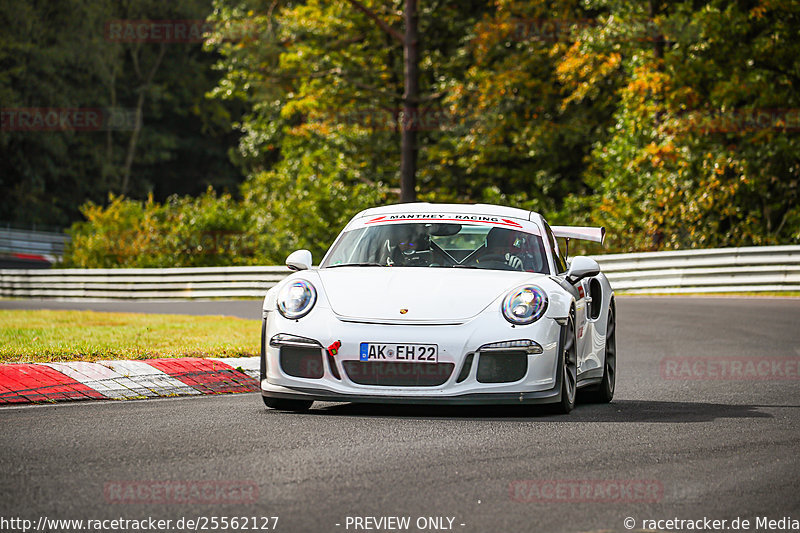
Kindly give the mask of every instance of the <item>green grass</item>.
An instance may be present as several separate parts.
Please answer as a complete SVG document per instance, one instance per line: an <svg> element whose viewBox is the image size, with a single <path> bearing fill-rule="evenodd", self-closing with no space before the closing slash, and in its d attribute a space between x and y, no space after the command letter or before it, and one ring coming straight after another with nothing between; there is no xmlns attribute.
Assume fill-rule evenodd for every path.
<svg viewBox="0 0 800 533"><path fill-rule="evenodd" d="M139 359L173 357L240 357L257 355L259 351L260 333L260 321L227 317L94 312L90 311L12 310L0 310L0 363L20 362L90 361L106 359Z"/></svg>

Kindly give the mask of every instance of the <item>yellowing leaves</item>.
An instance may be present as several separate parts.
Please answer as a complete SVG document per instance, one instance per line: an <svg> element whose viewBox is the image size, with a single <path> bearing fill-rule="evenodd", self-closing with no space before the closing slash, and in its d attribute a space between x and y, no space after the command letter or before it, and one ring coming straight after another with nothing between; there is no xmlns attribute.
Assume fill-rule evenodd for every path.
<svg viewBox="0 0 800 533"><path fill-rule="evenodd" d="M581 42L576 42L566 52L556 66L556 74L558 81L564 85L567 95L562 101L561 108L565 109L570 103L583 100L597 90L598 85L615 72L621 65L622 58L620 54L615 52L604 54L591 54L584 52Z"/></svg>

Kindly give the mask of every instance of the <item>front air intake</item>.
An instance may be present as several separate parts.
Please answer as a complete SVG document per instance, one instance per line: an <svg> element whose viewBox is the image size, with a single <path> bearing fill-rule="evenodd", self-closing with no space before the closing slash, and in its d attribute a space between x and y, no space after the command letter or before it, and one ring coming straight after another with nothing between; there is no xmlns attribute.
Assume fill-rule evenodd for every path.
<svg viewBox="0 0 800 533"><path fill-rule="evenodd" d="M511 350L507 351L502 351L480 352L478 357L477 380L482 383L505 383L514 382L522 379L526 375L527 371L528 360L526 352L521 350Z"/></svg>
<svg viewBox="0 0 800 533"><path fill-rule="evenodd" d="M328 353L327 356L328 364L330 368L331 373L336 380L342 380L338 370L334 357Z"/></svg>
<svg viewBox="0 0 800 533"><path fill-rule="evenodd" d="M291 346L285 345L280 348L280 353L279 357L281 370L286 374L293 377L312 379L318 379L322 378L324 374L322 354L322 348L309 347Z"/></svg>
<svg viewBox="0 0 800 533"><path fill-rule="evenodd" d="M456 381L458 383L465 381L469 375L472 366L474 355L473 353L469 353L466 357L461 370Z"/></svg>
<svg viewBox="0 0 800 533"><path fill-rule="evenodd" d="M342 361L343 367L349 379L355 383L362 385L402 387L429 387L441 385L449 379L455 367L454 363L418 363L371 361Z"/></svg>

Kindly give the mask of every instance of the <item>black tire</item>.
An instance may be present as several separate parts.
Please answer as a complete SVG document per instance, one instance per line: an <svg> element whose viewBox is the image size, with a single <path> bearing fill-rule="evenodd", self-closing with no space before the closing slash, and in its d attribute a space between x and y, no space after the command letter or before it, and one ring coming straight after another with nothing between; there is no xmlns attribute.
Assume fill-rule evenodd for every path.
<svg viewBox="0 0 800 533"><path fill-rule="evenodd" d="M262 396L263 401L266 406L270 408L283 411L304 412L309 410L313 403L311 400L296 400L277 398L270 398Z"/></svg>
<svg viewBox="0 0 800 533"><path fill-rule="evenodd" d="M576 400L577 382L577 346L575 336L574 318L571 314L562 330L561 348L561 397L559 402L553 406L556 413L563 414L567 414L571 412L575 405Z"/></svg>
<svg viewBox="0 0 800 533"><path fill-rule="evenodd" d="M588 401L596 403L608 403L612 401L615 390L616 366L616 347L615 324L614 307L609 307L608 316L604 365L604 371L601 383L597 386L587 391L586 398Z"/></svg>

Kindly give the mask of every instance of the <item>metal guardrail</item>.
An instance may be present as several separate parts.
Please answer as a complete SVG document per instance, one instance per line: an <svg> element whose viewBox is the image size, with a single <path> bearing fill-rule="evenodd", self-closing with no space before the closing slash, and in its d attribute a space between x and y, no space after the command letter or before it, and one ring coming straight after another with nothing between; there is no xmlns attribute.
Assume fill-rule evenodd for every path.
<svg viewBox="0 0 800 533"><path fill-rule="evenodd" d="M39 270L0 270L0 297L79 299L146 299L150 300L232 298L263 297L267 290L290 273L285 266L250 267L149 268L145 269L63 269Z"/></svg>
<svg viewBox="0 0 800 533"><path fill-rule="evenodd" d="M39 261L49 263L53 263L60 259L63 255L66 244L69 238L65 233L15 229L6 227L0 227L0 255L30 261Z"/></svg>
<svg viewBox="0 0 800 533"><path fill-rule="evenodd" d="M146 299L153 300L226 298L245 297L258 298L290 272L283 266L258 267L212 267L200 268L0 270L0 297L75 299ZM595 256L616 291L631 293L740 292L800 290L800 246L774 246L605 255Z"/></svg>
<svg viewBox="0 0 800 533"><path fill-rule="evenodd" d="M683 293L730 292L800 291L800 245L728 248L606 255L594 256L609 279L614 290L627 293Z"/></svg>

